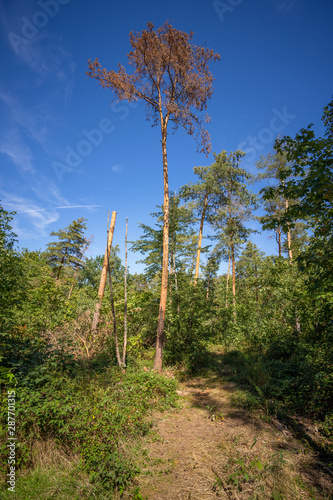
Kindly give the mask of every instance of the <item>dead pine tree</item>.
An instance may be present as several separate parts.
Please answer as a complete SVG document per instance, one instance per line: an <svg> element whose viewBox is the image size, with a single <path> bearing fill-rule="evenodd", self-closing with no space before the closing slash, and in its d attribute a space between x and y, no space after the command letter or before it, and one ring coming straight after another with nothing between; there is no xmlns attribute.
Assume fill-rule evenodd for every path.
<svg viewBox="0 0 333 500"><path fill-rule="evenodd" d="M168 284L169 234L169 194L167 148L167 137L169 121L173 123L173 129L182 126L190 135L194 135L203 153L208 154L211 148L209 135L203 125L209 119L201 114L207 108L207 100L211 97L213 90L212 84L213 78L208 66L209 62L218 60L220 56L207 48L192 43L193 33L188 34L174 28L167 22L155 31L152 23L147 23L147 29L140 32L130 33L130 42L132 49L128 55L129 64L134 70L129 74L120 64L117 71L102 68L98 59L89 62L88 76L97 80L102 87L111 89L119 100L135 101L144 100L147 106L147 118L160 127L161 133L164 193L163 210L163 248L161 289L154 370L162 371L164 339L164 331Z"/></svg>
<svg viewBox="0 0 333 500"><path fill-rule="evenodd" d="M104 294L105 287L107 275L108 263L108 256L111 249L114 231L117 212L114 211L111 218L110 227L108 230L107 243L107 247L105 253L101 275L99 288L98 293L98 300L95 307L95 310L92 322L92 335L96 331L100 316L100 311Z"/></svg>

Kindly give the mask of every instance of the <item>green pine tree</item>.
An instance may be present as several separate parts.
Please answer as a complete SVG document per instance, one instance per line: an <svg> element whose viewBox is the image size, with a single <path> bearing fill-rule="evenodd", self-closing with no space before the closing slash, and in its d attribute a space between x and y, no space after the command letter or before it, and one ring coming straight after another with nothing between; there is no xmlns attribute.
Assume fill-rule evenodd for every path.
<svg viewBox="0 0 333 500"><path fill-rule="evenodd" d="M58 280L60 276L61 270L65 267L77 270L78 269L82 269L84 265L83 256L85 250L90 243L84 235L84 231L87 229L85 218L80 218L75 220L67 227L56 232L52 232L50 236L56 236L59 240L48 243L46 252L49 264L57 270L57 274L56 279Z"/></svg>
<svg viewBox="0 0 333 500"><path fill-rule="evenodd" d="M241 246L247 239L252 230L246 227L246 222L253 218L253 209L256 208L256 197L247 187L247 182L253 177L248 172L240 167L241 158L245 155L242 151L231 152L230 154L223 150L220 154L215 155L215 162L217 163L220 177L218 181L220 188L220 205L216 207L216 214L212 222L212 224L216 232L216 237L219 241L217 247L220 251L227 250L228 256L232 266L232 282L233 304L236 305L236 256Z"/></svg>

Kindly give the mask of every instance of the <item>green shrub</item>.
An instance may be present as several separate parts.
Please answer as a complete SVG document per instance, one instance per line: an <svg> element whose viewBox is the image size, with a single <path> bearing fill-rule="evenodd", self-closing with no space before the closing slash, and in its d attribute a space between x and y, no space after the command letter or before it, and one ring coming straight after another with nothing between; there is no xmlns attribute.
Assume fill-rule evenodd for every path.
<svg viewBox="0 0 333 500"><path fill-rule="evenodd" d="M151 425L147 416L152 408L161 410L175 405L177 399L175 382L157 374L141 371L128 371L123 375L117 367L111 367L87 365L69 371L57 370L53 360L39 367L24 379L20 380L15 390L17 399L16 419L17 433L17 467L30 466L34 441L50 439L81 457L80 469L89 477L91 482L101 484L104 488L122 490L129 485L138 471L130 456L119 443L125 439L132 440L147 433ZM2 425L1 438L3 444L1 451L2 472L5 472L6 456L6 395L2 395L1 416Z"/></svg>

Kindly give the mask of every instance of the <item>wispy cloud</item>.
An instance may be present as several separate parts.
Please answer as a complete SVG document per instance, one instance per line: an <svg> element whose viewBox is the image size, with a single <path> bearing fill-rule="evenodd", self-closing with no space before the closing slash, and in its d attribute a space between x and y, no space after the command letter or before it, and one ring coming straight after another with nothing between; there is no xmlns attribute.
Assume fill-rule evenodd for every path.
<svg viewBox="0 0 333 500"><path fill-rule="evenodd" d="M50 206L46 207L41 206L38 202L34 201L30 198L8 192L3 190L0 193L1 202L6 210L16 212L17 216L14 217L13 224L14 232L19 236L20 240L33 239L42 239L47 237L50 231L49 226L60 219L60 210L71 210L79 208L87 210L91 212L102 206L95 204L76 205L68 203L64 205L52 206L52 197L58 194L51 191L48 194Z"/></svg>
<svg viewBox="0 0 333 500"><path fill-rule="evenodd" d="M12 130L8 136L3 139L3 142L0 146L0 152L10 158L11 161L23 172L27 172L31 174L37 173L32 164L32 154L30 148L22 142L22 140L19 136L17 131Z"/></svg>
<svg viewBox="0 0 333 500"><path fill-rule="evenodd" d="M46 237L48 233L46 230L48 226L59 219L59 213L54 209L41 213L40 213L38 205L30 199L26 198L2 191L0 194L4 207L10 211L14 211L18 213L28 213L28 220L22 225L19 223L22 222L18 218L14 218L13 225L14 232L18 235L20 239L37 239Z"/></svg>
<svg viewBox="0 0 333 500"><path fill-rule="evenodd" d="M22 127L29 137L38 143L42 147L44 151L48 152L47 141L47 136L49 129L48 125L50 116L41 115L35 110L30 112L18 99L14 97L12 93L0 87L0 99L7 107L10 113L11 119Z"/></svg>
<svg viewBox="0 0 333 500"><path fill-rule="evenodd" d="M33 192L35 196L39 201L41 205L46 206L70 206L71 204L61 193L58 187L48 178L42 175L35 178L33 183L30 187Z"/></svg>

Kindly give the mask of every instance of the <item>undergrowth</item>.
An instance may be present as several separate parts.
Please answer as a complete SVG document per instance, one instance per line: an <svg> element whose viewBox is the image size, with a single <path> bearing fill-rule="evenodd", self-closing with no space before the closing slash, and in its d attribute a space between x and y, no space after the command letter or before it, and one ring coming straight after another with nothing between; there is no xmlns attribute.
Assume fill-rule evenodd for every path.
<svg viewBox="0 0 333 500"><path fill-rule="evenodd" d="M108 366L106 362L98 363L73 364L69 367L61 368L51 356L44 364L39 365L27 375L18 379L16 385L5 386L1 398L1 472L4 478L7 471L8 451L6 447L7 431L7 390L16 390L16 466L22 479L18 481L23 494L17 498L27 498L24 488L28 488L35 484L43 485L52 470L34 469L33 458L36 444L50 440L60 449L66 450L77 459L72 476L68 475L64 479L58 475L59 483L56 489L61 488L55 498L76 498L73 491L78 489L76 474L82 474L86 479L87 486L85 490L91 495L91 485L100 490L124 492L132 484L138 470L132 455L123 443L133 441L146 434L150 428L149 411L153 409L164 410L177 404L176 383L172 380L157 374L148 372L136 367L122 373L116 366ZM25 470L34 470L28 477L23 476ZM5 484L0 493L3 497L6 488ZM138 492L132 498L141 498ZM104 498L101 493L95 498ZM83 493L82 484L78 491ZM65 497L59 494L63 489ZM45 498L38 494L37 498Z"/></svg>
<svg viewBox="0 0 333 500"><path fill-rule="evenodd" d="M232 378L243 388L234 394L233 400L235 404L252 410L256 408L262 410L263 415L272 415L277 416L296 415L310 417L325 437L332 438L333 434L333 359L326 345L311 346L294 341L275 341L266 351L242 350L231 350L223 356L223 363L229 370ZM333 449L332 443L329 448Z"/></svg>

